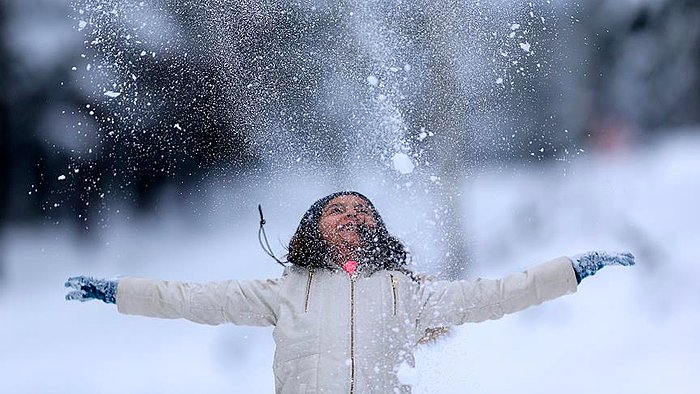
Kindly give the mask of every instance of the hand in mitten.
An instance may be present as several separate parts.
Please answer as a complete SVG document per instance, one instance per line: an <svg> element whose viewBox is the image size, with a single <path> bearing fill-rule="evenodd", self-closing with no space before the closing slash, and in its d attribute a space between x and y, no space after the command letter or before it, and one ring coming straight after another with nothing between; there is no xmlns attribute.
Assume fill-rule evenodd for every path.
<svg viewBox="0 0 700 394"><path fill-rule="evenodd" d="M586 277L593 275L599 270L605 266L612 265L630 266L635 264L635 258L631 253L627 252L622 253L599 251L591 251L585 253L579 254L571 257L576 276L579 283Z"/></svg>
<svg viewBox="0 0 700 394"><path fill-rule="evenodd" d="M75 290L69 292L65 297L66 300L78 300L82 302L88 301L93 299L97 299L107 303L116 304L116 293L118 281L114 280L98 279L84 276L70 277L65 283L65 287L71 288Z"/></svg>

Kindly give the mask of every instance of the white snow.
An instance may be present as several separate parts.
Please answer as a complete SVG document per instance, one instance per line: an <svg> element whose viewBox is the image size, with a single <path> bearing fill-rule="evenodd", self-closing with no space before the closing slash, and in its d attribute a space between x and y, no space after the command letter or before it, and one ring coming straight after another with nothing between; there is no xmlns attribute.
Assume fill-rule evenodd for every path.
<svg viewBox="0 0 700 394"><path fill-rule="evenodd" d="M408 174L413 172L415 165L407 154L401 152L394 154L392 158L393 168L397 171L402 174Z"/></svg>
<svg viewBox="0 0 700 394"><path fill-rule="evenodd" d="M59 175L57 179L60 181L62 181L66 179L66 176L62 174L63 175Z"/></svg>
<svg viewBox="0 0 700 394"><path fill-rule="evenodd" d="M400 383L404 385L415 386L418 384L419 378L417 368L413 367L406 362L404 362L399 365L397 372L397 376Z"/></svg>
<svg viewBox="0 0 700 394"><path fill-rule="evenodd" d="M372 86L377 86L378 84L378 79L377 77L373 75L369 75L366 79L368 84Z"/></svg>
<svg viewBox="0 0 700 394"><path fill-rule="evenodd" d="M83 20L80 20L78 24L78 30L82 30L87 26L87 22Z"/></svg>
<svg viewBox="0 0 700 394"><path fill-rule="evenodd" d="M502 80L504 79L500 77L498 78L497 78L495 82L497 83L495 84L502 84L504 80Z"/></svg>
<svg viewBox="0 0 700 394"><path fill-rule="evenodd" d="M420 347L416 355L417 369L400 378L414 384L414 393L509 393L574 394L605 393L694 394L700 391L696 368L700 363L700 297L700 275L697 207L700 134L690 135L605 155L591 151L541 166L480 168L464 176L461 191L462 218L469 227L470 277L499 277L556 256L593 249L630 249L638 256L638 265L630 268L610 267L583 281L576 293L498 320L453 328L451 336ZM0 258L5 264L0 288L0 340L0 393L106 394L121 393L274 393L274 380L271 368L274 350L271 327L205 326L181 320L162 320L120 315L114 306L96 302L70 303L63 300L65 278L79 273L108 278L117 275L196 281L279 277L281 270L258 249L256 202L265 206L269 236L288 240L305 208L316 198L337 189L337 183L321 184L318 177L272 175L257 187L252 180L241 180L250 190L212 188L197 204L197 213L189 216L175 205L150 219L123 219L130 214L122 209L95 238L83 239L70 223L53 226L8 226L0 235ZM433 246L426 242L426 218L433 217L432 206L423 202L439 196L420 195L419 204L380 183L371 183L365 175L361 181L348 183L373 198L392 231L408 244L422 270L435 274L424 262Z"/></svg>
<svg viewBox="0 0 700 394"><path fill-rule="evenodd" d="M104 92L104 95L111 98L115 98L121 95L122 94L121 92L117 92L110 90Z"/></svg>
<svg viewBox="0 0 700 394"><path fill-rule="evenodd" d="M530 52L530 48L531 48L530 44L527 42L523 42L525 43L519 43L520 48L524 50L526 52Z"/></svg>
<svg viewBox="0 0 700 394"><path fill-rule="evenodd" d="M521 25L516 23L512 24L511 24L510 28L511 30L515 30L519 29Z"/></svg>

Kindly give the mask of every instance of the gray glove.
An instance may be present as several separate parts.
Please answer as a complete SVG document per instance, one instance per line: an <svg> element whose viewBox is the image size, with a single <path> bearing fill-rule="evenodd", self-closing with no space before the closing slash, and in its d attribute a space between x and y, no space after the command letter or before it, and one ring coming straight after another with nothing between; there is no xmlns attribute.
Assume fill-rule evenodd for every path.
<svg viewBox="0 0 700 394"><path fill-rule="evenodd" d="M627 252L622 253L599 251L591 251L585 253L579 254L571 257L578 283L586 277L593 275L604 266L613 265L631 266L635 264L635 258L631 253Z"/></svg>
<svg viewBox="0 0 700 394"><path fill-rule="evenodd" d="M84 276L70 277L65 283L65 287L71 288L75 290L69 292L65 297L66 300L77 300L83 302L95 299L101 300L106 303L116 304L116 293L118 282L117 280L98 279Z"/></svg>

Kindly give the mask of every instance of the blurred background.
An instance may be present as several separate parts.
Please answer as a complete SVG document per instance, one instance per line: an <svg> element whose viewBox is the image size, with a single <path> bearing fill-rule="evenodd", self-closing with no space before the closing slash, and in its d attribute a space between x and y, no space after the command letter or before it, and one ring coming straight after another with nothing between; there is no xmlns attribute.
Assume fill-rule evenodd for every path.
<svg viewBox="0 0 700 394"><path fill-rule="evenodd" d="M699 212L696 198L700 190L700 2L689 0L378 1L4 0L0 5L0 323L0 393L215 393L275 391L271 367L274 349L269 328L215 327L118 315L113 305L65 303L63 281L77 273L103 277L134 276L195 281L276 277L282 269L261 252L257 239L257 203L264 207L272 246L280 256L305 210L317 199L336 190L355 189L372 198L392 231L409 246L415 270L445 278L498 277L548 259L592 249L631 250L639 261L633 269L611 268L583 282L577 294L496 321L456 328L449 337L420 348L414 379L415 392L539 393L696 393L699 389L700 344L693 338L700 330Z"/></svg>

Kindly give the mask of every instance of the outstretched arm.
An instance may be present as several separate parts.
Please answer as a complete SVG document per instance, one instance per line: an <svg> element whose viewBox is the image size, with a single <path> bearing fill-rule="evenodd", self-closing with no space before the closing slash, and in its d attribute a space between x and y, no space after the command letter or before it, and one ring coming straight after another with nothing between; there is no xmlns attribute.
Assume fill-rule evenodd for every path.
<svg viewBox="0 0 700 394"><path fill-rule="evenodd" d="M83 301L98 299L108 303L116 303L120 313L162 318L182 318L199 323L214 325L230 322L236 324L262 326L275 324L277 319L278 290L281 279L271 280L227 281L202 284L132 278L125 278L118 281L79 276L71 278L66 282L66 286L75 289L66 295L66 299Z"/></svg>
<svg viewBox="0 0 700 394"><path fill-rule="evenodd" d="M628 253L587 252L573 257L562 257L536 266L523 272L509 275L501 279L492 280L484 279L453 281L438 281L425 284L421 290L422 307L419 318L419 327L424 328L455 325L499 318L506 314L517 312L530 306L539 304L566 294L574 293L581 280L607 265L634 265L634 257Z"/></svg>
<svg viewBox="0 0 700 394"><path fill-rule="evenodd" d="M577 282L570 258L561 257L533 267L523 272L512 274L500 279L482 279L451 281L436 281L425 285L422 290L421 299L423 303L419 317L419 329L434 327L457 325L471 322L498 319L506 314L515 312L576 291Z"/></svg>

